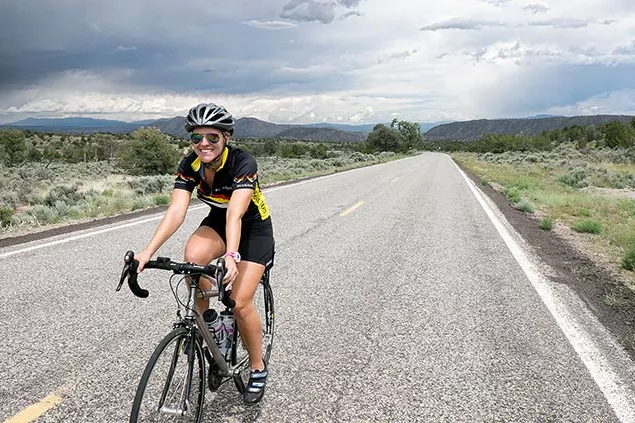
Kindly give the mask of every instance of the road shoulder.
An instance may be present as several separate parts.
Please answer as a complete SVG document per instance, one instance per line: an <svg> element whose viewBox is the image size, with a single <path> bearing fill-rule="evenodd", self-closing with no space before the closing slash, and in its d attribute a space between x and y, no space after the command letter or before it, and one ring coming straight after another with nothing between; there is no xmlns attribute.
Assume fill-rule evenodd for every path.
<svg viewBox="0 0 635 423"><path fill-rule="evenodd" d="M561 236L556 233L541 229L534 217L514 208L504 194L487 185L481 184L481 178L456 162L461 169L496 205L498 209L517 232L531 247L534 254L554 271L548 278L557 283L564 284L574 290L601 323L613 334L615 338L631 357L635 360L635 294L598 262ZM605 301L606 295L618 292L629 299L628 304L620 307L608 305Z"/></svg>

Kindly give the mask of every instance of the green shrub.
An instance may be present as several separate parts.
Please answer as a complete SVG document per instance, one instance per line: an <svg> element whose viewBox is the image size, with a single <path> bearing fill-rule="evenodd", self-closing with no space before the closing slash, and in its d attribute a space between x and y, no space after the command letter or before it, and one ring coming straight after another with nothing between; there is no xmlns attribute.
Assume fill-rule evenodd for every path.
<svg viewBox="0 0 635 423"><path fill-rule="evenodd" d="M551 231L554 227L555 223L555 219L553 217L549 216L544 216L539 222L539 227L544 230Z"/></svg>
<svg viewBox="0 0 635 423"><path fill-rule="evenodd" d="M30 213L36 220L40 225L42 224L55 223L59 221L59 216L56 209L52 207L44 205L35 205L30 211Z"/></svg>
<svg viewBox="0 0 635 423"><path fill-rule="evenodd" d="M154 196L154 203L157 205L168 205L170 202L170 198L168 195L158 194Z"/></svg>
<svg viewBox="0 0 635 423"><path fill-rule="evenodd" d="M513 187L505 187L503 191L507 198L514 203L518 203L521 199L521 195L518 189L517 188L512 186Z"/></svg>
<svg viewBox="0 0 635 423"><path fill-rule="evenodd" d="M146 176L129 180L127 182L130 187L139 195L143 195L160 194L165 190L172 187L174 179L174 177L170 175L156 175L154 176Z"/></svg>
<svg viewBox="0 0 635 423"><path fill-rule="evenodd" d="M71 207L64 202L65 201L59 200L55 202L54 207L59 217L62 218L66 217Z"/></svg>
<svg viewBox="0 0 635 423"><path fill-rule="evenodd" d="M0 191L0 204L11 206L12 208L16 208L21 202L20 195L19 197L18 193L12 190L8 186Z"/></svg>
<svg viewBox="0 0 635 423"><path fill-rule="evenodd" d="M171 174L175 172L182 156L182 154L176 146L169 143L165 135L161 133L158 129L150 127L151 128L141 128L133 132L132 136L133 140L122 147L119 156L119 160L120 166L131 174L136 175L154 175Z"/></svg>
<svg viewBox="0 0 635 423"><path fill-rule="evenodd" d="M523 198L516 204L516 208L521 211L528 213L534 213L535 209L534 205L527 199Z"/></svg>
<svg viewBox="0 0 635 423"><path fill-rule="evenodd" d="M591 213L589 209L587 208L583 208L579 210L578 213L580 216L589 217L591 216Z"/></svg>
<svg viewBox="0 0 635 423"><path fill-rule="evenodd" d="M571 228L575 231L583 233L587 233L598 234L602 232L602 226L600 222L596 220L590 219L582 219L575 223Z"/></svg>
<svg viewBox="0 0 635 423"><path fill-rule="evenodd" d="M135 210L142 209L148 207L152 205L147 199L143 198L136 198L133 203L131 207L131 210Z"/></svg>
<svg viewBox="0 0 635 423"><path fill-rule="evenodd" d="M11 223L14 212L12 208L6 207L0 207L0 226L3 227L9 226Z"/></svg>
<svg viewBox="0 0 635 423"><path fill-rule="evenodd" d="M604 296L604 303L612 307L624 307L630 305L631 301L628 295L625 292L616 291L609 293Z"/></svg>
<svg viewBox="0 0 635 423"><path fill-rule="evenodd" d="M634 271L635 271L635 241L626 252L622 260L622 267L627 270Z"/></svg>
<svg viewBox="0 0 635 423"><path fill-rule="evenodd" d="M61 185L54 185L44 199L43 203L48 206L54 206L57 201L62 201L69 205L73 205L84 199L85 195L79 191L79 184L75 183L73 186Z"/></svg>
<svg viewBox="0 0 635 423"><path fill-rule="evenodd" d="M558 181L566 185L576 188L580 188L588 186L588 182L586 180L587 175L585 168L578 168L571 170L558 178Z"/></svg>

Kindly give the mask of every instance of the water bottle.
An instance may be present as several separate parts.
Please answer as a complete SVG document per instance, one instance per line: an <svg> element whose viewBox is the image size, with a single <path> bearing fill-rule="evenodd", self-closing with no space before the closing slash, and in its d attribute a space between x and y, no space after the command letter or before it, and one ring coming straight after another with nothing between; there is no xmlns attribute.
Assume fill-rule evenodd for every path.
<svg viewBox="0 0 635 423"><path fill-rule="evenodd" d="M225 337L225 332L223 326L222 321L220 317L215 309L208 309L203 313L203 317L210 331L215 337L217 343L219 347L224 343Z"/></svg>
<svg viewBox="0 0 635 423"><path fill-rule="evenodd" d="M225 339L223 347L220 348L224 355L230 350L233 341L234 327L234 316L232 311L228 309L221 312L220 316L225 333Z"/></svg>

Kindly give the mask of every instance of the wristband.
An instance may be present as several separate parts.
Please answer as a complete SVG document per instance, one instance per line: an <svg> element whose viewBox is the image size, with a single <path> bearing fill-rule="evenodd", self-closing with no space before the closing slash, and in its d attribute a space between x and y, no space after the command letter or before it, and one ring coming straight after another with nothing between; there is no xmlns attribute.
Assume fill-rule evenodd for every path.
<svg viewBox="0 0 635 423"><path fill-rule="evenodd" d="M225 257L229 256L233 258L236 263L240 262L241 261L241 257L239 252L227 252L226 254L225 252Z"/></svg>

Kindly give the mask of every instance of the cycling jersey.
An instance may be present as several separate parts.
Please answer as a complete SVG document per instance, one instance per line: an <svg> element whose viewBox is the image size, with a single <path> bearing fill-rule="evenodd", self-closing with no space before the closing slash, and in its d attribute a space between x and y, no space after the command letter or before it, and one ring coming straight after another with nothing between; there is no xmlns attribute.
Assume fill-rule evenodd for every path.
<svg viewBox="0 0 635 423"><path fill-rule="evenodd" d="M257 166L255 158L249 153L239 148L227 145L223 151L220 166L217 170L211 188L207 183L204 176L204 166L196 154L196 152L192 152L181 160L173 187L191 192L196 188L198 198L211 207L210 215L217 214L225 215L232 192L237 189L248 188L254 189L250 204L243 217L243 223L252 224L267 220L270 216L269 208L259 187Z"/></svg>

